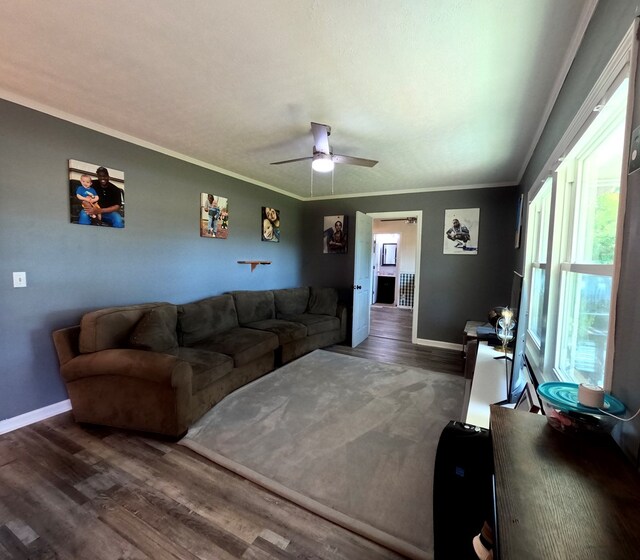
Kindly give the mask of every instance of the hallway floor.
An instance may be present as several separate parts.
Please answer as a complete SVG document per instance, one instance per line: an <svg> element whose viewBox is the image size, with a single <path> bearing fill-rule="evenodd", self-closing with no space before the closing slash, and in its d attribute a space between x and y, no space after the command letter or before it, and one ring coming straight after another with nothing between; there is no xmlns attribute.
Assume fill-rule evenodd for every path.
<svg viewBox="0 0 640 560"><path fill-rule="evenodd" d="M376 361L406 365L454 375L463 375L463 361L460 351L412 344L411 340L413 313L412 309L398 308L391 305L374 304L371 308L370 334L368 338L354 349L343 345L335 345L325 349L335 352L364 358Z"/></svg>

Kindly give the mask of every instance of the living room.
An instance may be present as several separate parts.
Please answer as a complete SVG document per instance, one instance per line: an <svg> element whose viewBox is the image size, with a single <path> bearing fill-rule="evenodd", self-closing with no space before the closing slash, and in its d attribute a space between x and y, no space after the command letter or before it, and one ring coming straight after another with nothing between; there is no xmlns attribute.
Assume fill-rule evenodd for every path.
<svg viewBox="0 0 640 560"><path fill-rule="evenodd" d="M68 409L68 400L51 337L53 330L77 324L84 313L104 307L159 301L184 303L233 290L277 289L311 285L337 287L350 296L354 272L355 212L423 211L417 336L421 345L438 344L458 349L466 320L485 318L489 309L508 300L513 270L523 268L524 245L514 248L517 202L521 192L526 195L637 14L634 1L598 1L552 112L519 182L473 188L357 195L330 197L330 185L315 183L314 197L309 196L309 172L297 195L249 181L210 162L207 166L156 145L151 122L149 137L141 139L114 132L133 116L125 112L111 124L96 123L50 105L13 86L21 80L0 54L0 95L0 216L3 309L0 347L3 356L0 423L9 430ZM640 328L635 280L639 267L637 218L640 205L636 175L629 176L617 297L617 324L612 382L611 391L633 411L640 406L640 382L636 370L639 354L633 335ZM122 230L105 227L82 227L69 223L69 159L91 162L124 172L126 184L126 227ZM454 208L477 208L480 212L481 244L476 256L443 255L444 211ZM230 199L229 237L224 240L200 238L198 228L200 194L211 192ZM323 254L321 241L324 216L347 215L350 227L347 254ZM278 208L282 225L279 244L260 240L260 212L263 207ZM629 423L618 436L621 447L637 464L640 441L638 423ZM176 100L164 101L166 118L178 120L188 111ZM26 271L26 289L12 287L12 272ZM11 2L2 5L4 27L13 25ZM82 33L71 24L64 41L82 42ZM333 122L332 141L339 145L340 122ZM255 268L237 262L248 260L271 261ZM238 478L228 477L228 482L245 492ZM261 501L270 512L274 505L264 496ZM334 186L339 194L341 177L337 171ZM35 24L27 38L41 32ZM248 124L239 120L238 127L251 131ZM123 457L131 449L122 441ZM82 438L81 431L72 431L73 437ZM640 119L634 113L633 129Z"/></svg>

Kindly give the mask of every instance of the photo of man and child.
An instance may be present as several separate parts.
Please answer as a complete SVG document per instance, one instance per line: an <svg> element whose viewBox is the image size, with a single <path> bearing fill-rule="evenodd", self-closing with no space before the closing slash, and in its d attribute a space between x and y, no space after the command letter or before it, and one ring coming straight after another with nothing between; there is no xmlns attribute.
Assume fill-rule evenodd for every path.
<svg viewBox="0 0 640 560"><path fill-rule="evenodd" d="M70 222L81 225L107 226L117 228L124 228L124 172L77 160L69 160L70 214Z"/></svg>

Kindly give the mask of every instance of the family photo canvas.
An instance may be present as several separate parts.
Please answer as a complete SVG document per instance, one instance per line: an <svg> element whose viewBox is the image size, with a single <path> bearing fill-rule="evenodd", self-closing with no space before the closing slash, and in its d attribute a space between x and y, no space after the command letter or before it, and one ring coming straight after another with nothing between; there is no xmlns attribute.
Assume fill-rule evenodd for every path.
<svg viewBox="0 0 640 560"><path fill-rule="evenodd" d="M200 236L210 238L227 239L229 231L229 207L227 198L208 193L201 193L200 198Z"/></svg>
<svg viewBox="0 0 640 560"><path fill-rule="evenodd" d="M69 186L70 208L70 222L74 224L94 226L102 226L118 228L125 228L124 195L125 186L124 179L124 172L98 164L85 162L77 160L69 160Z"/></svg>
<svg viewBox="0 0 640 560"><path fill-rule="evenodd" d="M261 222L262 231L261 238L262 241L271 242L280 242L280 236L281 232L280 225L280 211L271 207L262 207Z"/></svg>

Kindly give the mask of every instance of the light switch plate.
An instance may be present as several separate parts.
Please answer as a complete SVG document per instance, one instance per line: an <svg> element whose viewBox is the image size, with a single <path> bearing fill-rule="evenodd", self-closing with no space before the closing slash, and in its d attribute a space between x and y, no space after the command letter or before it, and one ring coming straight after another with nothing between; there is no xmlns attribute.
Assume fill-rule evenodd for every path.
<svg viewBox="0 0 640 560"><path fill-rule="evenodd" d="M26 287L27 285L26 276L26 272L13 272L13 285L15 288L22 287Z"/></svg>

